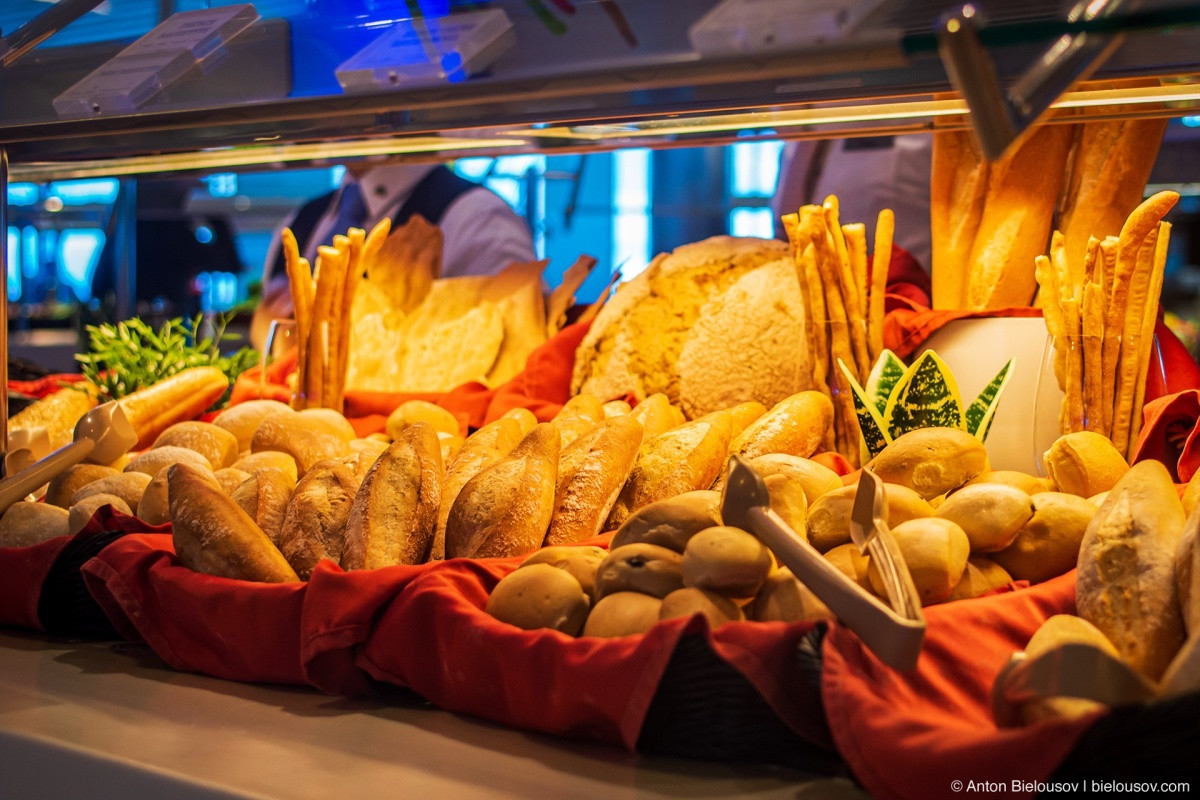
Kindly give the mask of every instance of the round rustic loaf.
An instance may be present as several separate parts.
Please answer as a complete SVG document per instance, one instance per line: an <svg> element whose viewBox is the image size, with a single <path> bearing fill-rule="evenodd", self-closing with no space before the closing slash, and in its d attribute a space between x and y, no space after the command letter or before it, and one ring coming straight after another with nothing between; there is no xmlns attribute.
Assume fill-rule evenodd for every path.
<svg viewBox="0 0 1200 800"><path fill-rule="evenodd" d="M763 266L789 257L787 244L774 240L720 236L683 246L655 258L649 267L619 290L601 310L577 350L571 394L588 393L606 400L631 394L639 401L659 391L693 418L737 402L755 400L769 405L806 387L805 370L794 366L807 355L793 343L803 341L803 312L794 266L785 275L782 265L773 266L771 273L739 285L733 296L723 296L745 276ZM764 331L771 331L770 359L761 357ZM773 341L777 333L789 345L781 348ZM759 305L757 298L766 296L769 301ZM784 364L765 363L779 357ZM722 365L714 374L713 364ZM747 359L753 360L747 373Z"/></svg>

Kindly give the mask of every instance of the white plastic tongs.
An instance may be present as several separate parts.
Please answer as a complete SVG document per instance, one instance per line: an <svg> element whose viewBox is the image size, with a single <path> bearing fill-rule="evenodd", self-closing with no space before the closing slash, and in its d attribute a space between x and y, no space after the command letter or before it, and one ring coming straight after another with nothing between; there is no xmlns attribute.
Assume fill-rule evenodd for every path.
<svg viewBox="0 0 1200 800"><path fill-rule="evenodd" d="M0 481L0 513L5 510L74 465L86 459L101 464L111 463L129 451L138 442L138 436L116 400L96 406L76 423L73 441L35 462L26 464L20 471ZM28 457L20 459L28 462Z"/></svg>
<svg viewBox="0 0 1200 800"><path fill-rule="evenodd" d="M832 565L770 508L768 490L761 478L741 457L733 456L730 461L722 502L723 523L752 532L774 552L777 558L834 613L839 620L854 632L881 661L896 669L909 670L915 668L922 644L926 625L914 584L894 539L886 524L886 498L881 480L867 469L863 469L852 513L851 538L861 551L869 554L884 583L890 607L870 594Z"/></svg>

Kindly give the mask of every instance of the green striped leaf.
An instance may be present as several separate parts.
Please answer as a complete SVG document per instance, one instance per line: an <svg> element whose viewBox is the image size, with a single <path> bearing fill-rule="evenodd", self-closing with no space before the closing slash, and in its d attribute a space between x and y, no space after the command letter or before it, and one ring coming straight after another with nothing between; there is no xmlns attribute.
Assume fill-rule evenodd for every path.
<svg viewBox="0 0 1200 800"><path fill-rule="evenodd" d="M842 359L838 359L838 365L851 387L860 434L861 444L871 458L877 455L891 440L887 433L882 417L869 393L859 385Z"/></svg>
<svg viewBox="0 0 1200 800"><path fill-rule="evenodd" d="M982 442L986 441L1002 392L1011 376L1014 359L1010 359L1001 370L989 383L967 409L965 416L966 430Z"/></svg>
<svg viewBox="0 0 1200 800"><path fill-rule="evenodd" d="M905 374L907 367L901 359L894 354L891 350L885 349L877 359L868 378L866 389L866 394L871 397L880 415L884 414L889 399L895 388Z"/></svg>
<svg viewBox="0 0 1200 800"><path fill-rule="evenodd" d="M945 363L932 351L925 351L906 372L893 392L883 416L889 435L894 439L912 430L928 427L944 427L965 429L963 402L954 378Z"/></svg>

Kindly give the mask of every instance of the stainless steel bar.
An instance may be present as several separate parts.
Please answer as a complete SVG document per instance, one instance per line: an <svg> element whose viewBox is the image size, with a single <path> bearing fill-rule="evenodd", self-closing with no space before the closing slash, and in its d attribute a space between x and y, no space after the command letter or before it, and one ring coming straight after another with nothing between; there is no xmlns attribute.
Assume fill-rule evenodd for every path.
<svg viewBox="0 0 1200 800"><path fill-rule="evenodd" d="M104 0L60 0L17 29L11 34L0 40L0 66L8 67L39 44L77 19L101 4Z"/></svg>
<svg viewBox="0 0 1200 800"><path fill-rule="evenodd" d="M7 241L8 221L7 195L8 189L8 163L7 150L0 146L0 236L3 242L0 246L0 275L3 275L4 290L0 310L0 361L0 376L3 380L3 390L0 394L0 472L2 472L8 445L8 422L9 414L7 385L8 381L8 275L9 270Z"/></svg>

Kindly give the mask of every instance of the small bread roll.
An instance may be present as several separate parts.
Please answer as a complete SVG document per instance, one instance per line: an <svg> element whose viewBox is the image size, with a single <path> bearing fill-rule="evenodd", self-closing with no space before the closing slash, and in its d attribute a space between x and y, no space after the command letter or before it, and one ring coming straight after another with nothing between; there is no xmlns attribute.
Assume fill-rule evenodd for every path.
<svg viewBox="0 0 1200 800"><path fill-rule="evenodd" d="M263 468L252 474L230 493L231 499L250 516L276 547L280 546L282 528L288 502L294 489L295 485L290 476L281 470L270 468Z"/></svg>
<svg viewBox="0 0 1200 800"><path fill-rule="evenodd" d="M347 570L376 568L401 564L416 565L428 560L442 487L443 467L437 435L432 426L422 422L415 422L401 429L396 440L370 467L351 505L345 533L345 548L341 558L341 566Z"/></svg>
<svg viewBox="0 0 1200 800"><path fill-rule="evenodd" d="M988 469L973 478L966 485L986 484L1000 484L1020 489L1029 495L1049 491L1054 491L1058 489L1050 479L1033 476L1023 472L1011 470L992 470Z"/></svg>
<svg viewBox="0 0 1200 800"><path fill-rule="evenodd" d="M99 508L108 505L125 514L132 514L131 509L124 499L114 494L102 493L95 493L81 499L70 507L68 519L68 535L78 534L87 524Z"/></svg>
<svg viewBox="0 0 1200 800"><path fill-rule="evenodd" d="M717 526L699 532L689 539L681 563L684 585L709 590L737 598L754 597L774 567L773 557L767 547L751 534L738 528L726 526Z"/></svg>
<svg viewBox="0 0 1200 800"><path fill-rule="evenodd" d="M1021 489L1001 484L978 484L964 487L947 498L936 510L936 516L956 522L966 533L973 553L988 553L1001 550L1010 545L1020 531L1033 516L1033 507L1031 497Z"/></svg>
<svg viewBox="0 0 1200 800"><path fill-rule="evenodd" d="M266 418L255 431L251 444L251 452L272 451L282 452L292 457L295 462L299 476L303 476L313 465L322 460L339 458L350 453L349 440L330 432L327 426L317 418L297 412L290 415L276 415Z"/></svg>
<svg viewBox="0 0 1200 800"><path fill-rule="evenodd" d="M195 421L184 421L170 426L155 439L153 447L176 446L193 450L203 455L214 470L230 466L238 459L240 447L236 436L225 429L210 423Z"/></svg>
<svg viewBox="0 0 1200 800"><path fill-rule="evenodd" d="M551 423L540 423L506 456L478 474L465 485L454 502L446 523L446 557L510 557L530 552L542 545L554 508L554 499L561 440L559 430Z"/></svg>
<svg viewBox="0 0 1200 800"><path fill-rule="evenodd" d="M1121 454L1107 437L1094 431L1078 431L1060 436L1045 454L1043 460L1049 476L1061 491L1086 498L1111 489L1130 467Z"/></svg>
<svg viewBox="0 0 1200 800"><path fill-rule="evenodd" d="M263 420L271 416L281 414L291 414L296 413L288 404L275 400L262 399L245 401L230 407L221 412L213 419L212 424L224 429L234 435L238 442L238 452L249 451L254 433Z"/></svg>
<svg viewBox="0 0 1200 800"><path fill-rule="evenodd" d="M463 435L464 429L455 415L448 410L428 401L420 400L410 400L402 403L393 410L386 420L386 431L393 440L397 439L404 428L417 422L422 422L431 426L435 432L442 432L458 436Z"/></svg>
<svg viewBox="0 0 1200 800"><path fill-rule="evenodd" d="M627 415L633 410L628 402L619 399L603 403L602 408L606 419Z"/></svg>
<svg viewBox="0 0 1200 800"><path fill-rule="evenodd" d="M609 516L604 529L617 528L634 512L648 504L690 491L709 488L725 465L730 437L730 422L727 416L711 416L707 421L697 420L677 427L644 442L636 463Z"/></svg>
<svg viewBox="0 0 1200 800"><path fill-rule="evenodd" d="M582 635L609 638L643 633L651 628L658 621L663 599L638 592L618 592L606 596L596 602L587 618Z"/></svg>
<svg viewBox="0 0 1200 800"><path fill-rule="evenodd" d="M896 439L867 464L884 482L907 486L928 500L956 489L989 468L986 449L980 441L964 431L950 428L921 428L904 434Z"/></svg>
<svg viewBox="0 0 1200 800"><path fill-rule="evenodd" d="M28 501L18 501L8 508L0 518L0 547L28 547L53 538L69 535L70 530L69 511L51 504Z"/></svg>
<svg viewBox="0 0 1200 800"><path fill-rule="evenodd" d="M148 474L137 472L124 472L105 477L87 484L76 492L71 499L71 506L75 505L88 496L95 494L110 494L121 498L127 508L132 509L137 507L143 494L151 479Z"/></svg>
<svg viewBox="0 0 1200 800"><path fill-rule="evenodd" d="M339 437L347 444L358 436L353 427L341 413L333 409L317 407L312 407L297 411L298 415L308 421L314 422L328 432Z"/></svg>
<svg viewBox="0 0 1200 800"><path fill-rule="evenodd" d="M594 584L595 598L600 599L607 595L619 592L639 592L661 598L684 586L681 567L683 557L674 551L656 545L637 543L612 549L597 569Z"/></svg>
<svg viewBox="0 0 1200 800"><path fill-rule="evenodd" d="M496 619L526 630L549 628L576 637L582 630L590 608L590 599L575 578L568 572L546 564L534 564L516 570L499 581L488 598L485 611Z"/></svg>
<svg viewBox="0 0 1200 800"><path fill-rule="evenodd" d="M829 467L810 459L781 453L771 453L752 459L749 464L757 473L765 479L775 474L785 474L800 482L804 489L808 507L812 506L818 498L827 493L843 487L841 477ZM712 487L716 491L723 491L726 476L724 471Z"/></svg>
<svg viewBox="0 0 1200 800"><path fill-rule="evenodd" d="M69 508L73 495L85 486L100 479L119 474L119 471L110 466L85 463L80 463L69 468L58 475L50 481L44 499L45 503L65 509Z"/></svg>
<svg viewBox="0 0 1200 800"><path fill-rule="evenodd" d="M596 546L582 545L561 545L544 547L531 553L521 564L521 568L534 564L546 564L567 571L579 582L585 593L590 597L594 596L595 579L600 565L608 555L608 551Z"/></svg>
<svg viewBox="0 0 1200 800"><path fill-rule="evenodd" d="M904 522L892 529L892 533L911 575L922 605L930 605L946 601L962 578L969 557L969 540L960 526L946 519L932 517ZM869 568L869 576L874 592L880 596L887 596L884 583L873 562Z"/></svg>
<svg viewBox="0 0 1200 800"><path fill-rule="evenodd" d="M1058 492L1043 492L1032 496L1033 515L1006 549L989 554L989 558L1006 570L1016 580L1026 580L1037 583L1065 573L1076 566L1081 542L1087 527L1098 510L1091 503L1075 495Z"/></svg>
<svg viewBox="0 0 1200 800"><path fill-rule="evenodd" d="M234 463L233 468L252 474L262 469L276 469L288 476L294 484L298 478L297 467L295 460L292 456L284 452L264 450L259 452L243 455L238 461Z"/></svg>
<svg viewBox="0 0 1200 800"><path fill-rule="evenodd" d="M1175 561L1185 521L1182 506L1169 473L1161 462L1147 459L1132 466L1111 490L1108 498L1089 524L1080 547L1076 583L1076 604L1079 616L1096 626L1109 639L1130 665L1154 681L1159 680L1186 639L1175 579Z"/></svg>
<svg viewBox="0 0 1200 800"><path fill-rule="evenodd" d="M351 504L361 482L361 476L351 467L338 458L318 462L306 471L294 489L287 505L279 537L279 549L300 578L306 580L320 559L328 559L335 563L340 563L345 543L345 532ZM263 425L269 425L277 419L291 419L281 417L268 419Z"/></svg>
<svg viewBox="0 0 1200 800"><path fill-rule="evenodd" d="M1120 660L1119 652L1100 630L1080 617L1067 614L1060 614L1049 617L1033 635L1026 646L1025 653L1028 658L1035 658L1066 644L1082 644L1094 647ZM1021 717L1026 725L1053 719L1072 719L1104 709L1102 704L1082 698L1066 697L1051 697L1033 700L1021 707Z"/></svg>
<svg viewBox="0 0 1200 800"><path fill-rule="evenodd" d="M748 618L758 621L778 621L785 622L826 620L835 617L826 605L809 589L800 582L786 566L776 571L769 576L747 610Z"/></svg>
<svg viewBox="0 0 1200 800"><path fill-rule="evenodd" d="M876 593L869 577L870 560L869 555L862 553L856 544L851 542L833 548L823 554L826 559L837 569L870 593Z"/></svg>
<svg viewBox="0 0 1200 800"><path fill-rule="evenodd" d="M803 485L785 473L777 473L764 478L764 484L767 488L771 508L800 538L806 538L807 501Z"/></svg>
<svg viewBox="0 0 1200 800"><path fill-rule="evenodd" d="M611 510L636 461L643 437L642 426L626 415L613 418L600 423L579 437L563 450L559 460L554 509L545 541L547 545L569 544L599 535Z"/></svg>
<svg viewBox="0 0 1200 800"><path fill-rule="evenodd" d="M831 400L820 392L810 390L791 395L751 422L730 444L730 452L751 459L770 453L784 453L807 458L817 450L833 421L833 408Z"/></svg>
<svg viewBox="0 0 1200 800"><path fill-rule="evenodd" d="M124 468L124 472L141 472L153 477L175 463L186 463L199 469L212 470L211 462L201 453L195 450L175 445L166 445L146 450L134 457Z"/></svg>
<svg viewBox="0 0 1200 800"><path fill-rule="evenodd" d="M626 545L640 542L662 546L682 554L690 538L699 531L722 524L720 513L721 498L719 493L711 490L699 490L685 493L644 506L627 519L617 531L610 543L610 548L614 549Z"/></svg>
<svg viewBox="0 0 1200 800"><path fill-rule="evenodd" d="M646 441L682 424L685 420L682 412L671 404L669 398L664 393L654 393L637 403L630 413L632 417L642 425Z"/></svg>
<svg viewBox="0 0 1200 800"><path fill-rule="evenodd" d="M707 619L710 628L714 629L730 621L740 621L746 619L741 609L733 600L720 594L690 587L684 587L674 591L664 597L660 608L659 619L662 620L699 614Z"/></svg>
<svg viewBox="0 0 1200 800"><path fill-rule="evenodd" d="M445 541L446 525L452 506L465 485L474 477L509 454L525 435L518 419L503 416L479 429L465 440L459 450L447 464L446 473L444 477L434 537L431 547L430 560L442 560L445 556Z"/></svg>
<svg viewBox="0 0 1200 800"><path fill-rule="evenodd" d="M174 545L177 556L183 565L195 571L235 579L264 582L296 582L298 577L276 547L243 510L217 487L214 480L198 470L183 464L178 464L169 468L167 472Z"/></svg>
<svg viewBox="0 0 1200 800"><path fill-rule="evenodd" d="M1001 567L993 561L983 556L972 555L969 559L963 576L952 591L948 601L969 599L983 595L993 590L1007 585L1012 582L1011 576Z"/></svg>
<svg viewBox="0 0 1200 800"><path fill-rule="evenodd" d="M508 410L499 418L504 419L511 419L515 421L519 424L522 438L538 424L538 419L531 410L521 407L517 407Z"/></svg>
<svg viewBox="0 0 1200 800"><path fill-rule="evenodd" d="M214 471L214 476L223 492L231 495L233 491L247 479L250 477L250 473L232 467L228 467Z"/></svg>
<svg viewBox="0 0 1200 800"><path fill-rule="evenodd" d="M859 485L855 483L826 493L817 499L809 509L807 518L808 540L818 551L823 553L851 541L850 524L854 500ZM888 515L887 522L891 528L909 520L935 516L934 508L914 490L902 485L885 484L884 488L887 501Z"/></svg>
<svg viewBox="0 0 1200 800"><path fill-rule="evenodd" d="M169 496L167 474L169 467L162 470L152 479L143 493L136 510L137 517L147 524L154 525L159 525L170 521ZM203 470L211 472L206 466Z"/></svg>

